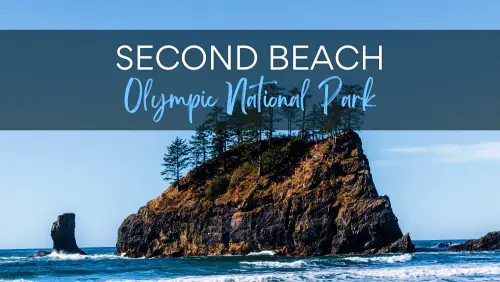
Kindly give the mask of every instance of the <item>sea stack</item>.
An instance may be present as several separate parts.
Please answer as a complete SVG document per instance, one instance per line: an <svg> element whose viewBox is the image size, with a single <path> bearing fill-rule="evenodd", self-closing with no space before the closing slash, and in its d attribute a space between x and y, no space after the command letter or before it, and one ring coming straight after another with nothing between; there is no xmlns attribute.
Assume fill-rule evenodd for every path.
<svg viewBox="0 0 500 282"><path fill-rule="evenodd" d="M488 233L484 236L479 239L475 240L467 240L464 244L454 245L449 248L448 251L491 251L500 250L500 231L495 231L497 232L492 232Z"/></svg>
<svg viewBox="0 0 500 282"><path fill-rule="evenodd" d="M51 235L53 242L53 251L69 254L80 254L85 255L86 253L84 252L77 246L75 236L75 214L71 213L64 213L66 214L59 215L56 221L52 224L51 231Z"/></svg>
<svg viewBox="0 0 500 282"><path fill-rule="evenodd" d="M204 255L247 254L251 252L269 251L286 256L315 256L345 254L371 254L393 252L414 252L415 248L409 235L402 234L388 197L379 195L373 182L368 160L364 154L360 137L355 132L347 131L320 142L304 142L298 139L274 138L272 144L250 144L243 148L234 148L225 153L222 160L211 160L195 168L182 179L179 188L171 186L159 197L149 202L136 213L126 218L118 230L117 253L130 257L197 256ZM259 147L263 148L260 176L258 166Z"/></svg>

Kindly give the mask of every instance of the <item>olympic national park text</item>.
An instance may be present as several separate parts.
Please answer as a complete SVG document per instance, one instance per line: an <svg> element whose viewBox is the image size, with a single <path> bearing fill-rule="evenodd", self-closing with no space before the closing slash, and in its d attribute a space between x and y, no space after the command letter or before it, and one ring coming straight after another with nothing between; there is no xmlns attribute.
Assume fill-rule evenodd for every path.
<svg viewBox="0 0 500 282"><path fill-rule="evenodd" d="M151 112L153 122L157 123L163 120L166 111L175 107L186 107L186 117L192 125L193 121L193 112L200 108L223 107L228 115L233 115L238 109L246 116L251 108L259 113L266 109L279 109L294 108L304 112L307 97L311 95L322 95L321 107L324 115L328 115L330 106L335 103L344 108L357 108L364 112L368 108L376 106L373 100L376 96L372 91L374 79L369 76L363 86L357 86L358 92L342 91L346 86L351 87L350 85L345 85L339 76L331 76L313 85L309 78L305 78L302 82L300 88L294 88L287 91L275 80L265 80L265 76L261 76L257 82L251 82L245 77L240 78L235 84L226 80L227 94L219 95L213 95L204 89L196 93L190 93L186 95L181 95L159 91L153 88L154 82L152 78L144 80L133 77L129 78L124 91L124 106L126 111L132 115L140 111ZM311 94L313 86L316 94ZM222 97L227 99L220 99Z"/></svg>

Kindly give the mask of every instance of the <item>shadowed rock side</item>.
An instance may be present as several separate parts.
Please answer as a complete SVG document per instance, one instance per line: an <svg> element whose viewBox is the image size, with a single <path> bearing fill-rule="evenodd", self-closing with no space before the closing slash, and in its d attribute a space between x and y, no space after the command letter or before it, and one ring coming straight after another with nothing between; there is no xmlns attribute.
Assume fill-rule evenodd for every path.
<svg viewBox="0 0 500 282"><path fill-rule="evenodd" d="M75 214L71 213L64 213L66 214L59 215L55 222L51 225L51 235L53 242L53 251L60 253L73 254L79 254L86 255L86 253L77 247L75 236ZM51 254L51 252L41 250L36 252L29 257L42 257L47 256Z"/></svg>
<svg viewBox="0 0 500 282"><path fill-rule="evenodd" d="M473 240L469 240L462 244L451 246L447 251L489 251L500 250L500 230L495 232L491 232L487 234L479 239Z"/></svg>
<svg viewBox="0 0 500 282"><path fill-rule="evenodd" d="M317 144L290 141L272 146L281 146L281 155L271 158L279 163L256 180L256 170L236 148L226 154L225 170L216 165L213 160L193 170L181 180L181 190L171 186L159 197L149 202L136 213L126 218L118 230L117 253L132 257L146 257L244 254L266 250L271 250L280 255L307 256L358 253L414 252L415 248L408 234L403 236L387 196L379 196L373 182L367 158L363 153L359 136L353 132L348 132ZM206 190L223 176L230 180L227 189L215 196L207 196Z"/></svg>
<svg viewBox="0 0 500 282"><path fill-rule="evenodd" d="M51 231L51 235L53 242L53 250L57 252L61 252L69 254L87 254L80 249L79 249L76 243L75 234L75 214L71 213L66 213L59 216L56 221L52 224Z"/></svg>

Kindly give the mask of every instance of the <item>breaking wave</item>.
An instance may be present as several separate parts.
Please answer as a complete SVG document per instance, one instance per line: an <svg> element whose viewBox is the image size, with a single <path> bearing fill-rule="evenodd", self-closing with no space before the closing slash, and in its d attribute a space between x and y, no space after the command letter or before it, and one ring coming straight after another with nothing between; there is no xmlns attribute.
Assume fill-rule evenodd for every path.
<svg viewBox="0 0 500 282"><path fill-rule="evenodd" d="M364 256L346 257L342 258L345 260L349 260L349 261L366 263L373 262L394 263L410 261L412 259L412 255L408 254L402 254L404 255L384 256L370 257Z"/></svg>
<svg viewBox="0 0 500 282"><path fill-rule="evenodd" d="M61 260L93 260L114 259L128 259L127 257L121 256L117 256L113 254L97 254L91 255L71 254L59 253L54 251L46 257L50 259ZM41 257L39 258L43 258L45 257Z"/></svg>
<svg viewBox="0 0 500 282"><path fill-rule="evenodd" d="M315 265L311 262L307 262L303 260L299 260L297 261L288 262L270 261L258 261L250 262L246 261L240 262L240 264L253 266L254 267L259 267L280 268L299 268L304 267L311 266Z"/></svg>
<svg viewBox="0 0 500 282"><path fill-rule="evenodd" d="M247 255L250 256L273 256L276 254L272 251L262 251L260 252L251 252Z"/></svg>
<svg viewBox="0 0 500 282"><path fill-rule="evenodd" d="M484 265L467 265L445 265L426 267L421 266L374 269L339 269L316 271L300 271L292 273L279 272L258 274L237 274L198 276L190 276L177 278L157 280L150 280L149 281L190 282L204 281L217 282L226 282L235 281L242 282L251 281L255 282L262 281L323 281L351 279L387 280L389 279L406 281L410 280L454 278L462 277L479 276L485 278L489 281L495 280L499 281L499 277L487 277L490 275L500 275L500 264ZM148 280L108 280L111 281L148 281Z"/></svg>

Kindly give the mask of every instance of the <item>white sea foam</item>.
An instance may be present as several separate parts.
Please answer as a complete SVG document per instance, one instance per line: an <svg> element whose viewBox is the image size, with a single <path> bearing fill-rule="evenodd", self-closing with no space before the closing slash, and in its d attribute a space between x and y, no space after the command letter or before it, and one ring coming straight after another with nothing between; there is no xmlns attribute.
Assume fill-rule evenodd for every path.
<svg viewBox="0 0 500 282"><path fill-rule="evenodd" d="M303 260L298 260L296 261L289 262L271 261L256 261L250 262L246 261L240 262L240 264L253 266L254 267L259 267L280 268L297 268L315 265L311 262L307 262Z"/></svg>
<svg viewBox="0 0 500 282"><path fill-rule="evenodd" d="M0 257L0 265L4 264L15 263L20 261L23 260L27 259L27 257L16 257L12 256L14 257ZM1 279L0 281L2 281Z"/></svg>
<svg viewBox="0 0 500 282"><path fill-rule="evenodd" d="M7 257L0 257L0 261L3 260L7 260L18 259L22 259L27 257L15 256L9 256Z"/></svg>
<svg viewBox="0 0 500 282"><path fill-rule="evenodd" d="M256 282L273 281L277 279L284 281L313 281L313 280L305 278L300 277L296 274L290 273L267 273L263 274L253 274L231 275L220 275L198 276L190 276L170 279L152 280L108 280L108 282L132 282L139 281L144 282L148 281L155 282L221 282Z"/></svg>
<svg viewBox="0 0 500 282"><path fill-rule="evenodd" d="M129 259L129 258L122 256L117 256L113 254L97 254L87 255L75 254L71 254L59 253L54 251L47 256L46 255L47 258L57 260L94 260L115 259ZM37 259L42 259L45 257L40 257Z"/></svg>
<svg viewBox="0 0 500 282"><path fill-rule="evenodd" d="M365 263L372 262L393 263L404 262L408 261L412 259L412 256L409 254L402 254L404 255L383 256L370 257L366 256L345 257L342 259L357 262L361 262Z"/></svg>
<svg viewBox="0 0 500 282"><path fill-rule="evenodd" d="M260 252L252 252L247 255L249 256L273 256L276 254L272 251L262 251Z"/></svg>
<svg viewBox="0 0 500 282"><path fill-rule="evenodd" d="M198 276L190 276L177 278L157 280L148 280L151 281L176 282L201 281L224 282L234 281L243 282L250 281L254 282L263 281L323 281L353 279L374 280L401 280L405 281L414 280L431 280L449 278L467 281L472 277L480 276L489 281L500 281L500 277L491 275L500 275L500 264L451 264L449 265L417 266L405 267L369 268L338 268L326 270L304 271L297 271L293 273L277 272L272 273L250 274L234 274L220 275ZM129 281L146 281L144 280L109 280L122 282Z"/></svg>
<svg viewBox="0 0 500 282"><path fill-rule="evenodd" d="M364 277L382 278L403 279L412 279L421 278L430 279L463 276L477 276L500 275L500 264L463 264L455 265L420 266L395 268L370 269L354 270L348 271L348 272L354 275Z"/></svg>

